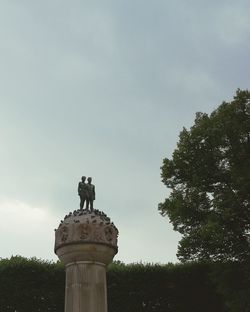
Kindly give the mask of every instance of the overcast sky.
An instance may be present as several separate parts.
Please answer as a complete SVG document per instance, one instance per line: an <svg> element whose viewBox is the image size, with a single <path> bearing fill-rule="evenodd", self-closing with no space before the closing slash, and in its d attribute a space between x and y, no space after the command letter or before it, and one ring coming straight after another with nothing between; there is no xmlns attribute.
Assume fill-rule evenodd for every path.
<svg viewBox="0 0 250 312"><path fill-rule="evenodd" d="M54 231L65 214L79 208L77 185L82 175L91 176L96 187L97 197L94 207L106 212L119 229L119 252L115 259L127 262L177 262L176 256L179 234L173 231L171 224L157 212L158 203L164 200L169 192L161 182L160 169L164 157L171 157L183 126L189 128L193 123L196 111L209 113L225 100L231 100L237 88L249 89L250 75L250 0L227 1L181 0L122 0L99 1L61 0L0 0L0 189L0 258L18 255L53 260L57 259L53 252Z"/></svg>

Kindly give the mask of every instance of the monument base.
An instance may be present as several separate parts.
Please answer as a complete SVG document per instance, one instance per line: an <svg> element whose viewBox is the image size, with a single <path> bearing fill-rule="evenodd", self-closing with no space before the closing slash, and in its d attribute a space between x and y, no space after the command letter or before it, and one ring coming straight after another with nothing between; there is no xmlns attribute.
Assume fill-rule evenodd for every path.
<svg viewBox="0 0 250 312"><path fill-rule="evenodd" d="M55 233L55 252L59 258L64 264L66 268L65 310L65 312L107 312L107 297L106 274L106 266L110 263L117 252L117 244L118 230L106 215L102 211L96 210L91 211L85 210L78 210L65 216L64 220L60 224Z"/></svg>
<svg viewBox="0 0 250 312"><path fill-rule="evenodd" d="M107 300L106 277L106 268L104 264L100 263L85 261L79 261L74 263L70 263L66 265L66 281L65 304L65 312L107 312Z"/></svg>

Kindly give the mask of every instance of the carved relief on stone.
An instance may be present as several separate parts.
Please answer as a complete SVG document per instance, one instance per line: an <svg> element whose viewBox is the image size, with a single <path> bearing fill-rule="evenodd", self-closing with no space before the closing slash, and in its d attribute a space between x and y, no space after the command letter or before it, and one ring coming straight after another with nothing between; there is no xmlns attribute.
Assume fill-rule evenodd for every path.
<svg viewBox="0 0 250 312"><path fill-rule="evenodd" d="M60 223L59 227L56 231L56 249L61 245L77 242L75 243L87 243L89 242L94 243L94 242L106 244L113 246L117 246L117 241L118 231L114 224L111 222L110 218L106 216L103 212L96 210L92 212L85 210L77 210L72 213L72 212L65 216L64 220Z"/></svg>
<svg viewBox="0 0 250 312"><path fill-rule="evenodd" d="M105 236L107 241L110 242L113 240L114 235L114 231L112 227L109 226L105 228Z"/></svg>
<svg viewBox="0 0 250 312"><path fill-rule="evenodd" d="M67 241L68 237L68 228L67 226L63 226L60 231L60 238L61 242L65 243Z"/></svg>
<svg viewBox="0 0 250 312"><path fill-rule="evenodd" d="M102 242L104 241L103 234L101 230L102 229L96 229L93 234L93 237L94 241L98 242Z"/></svg>
<svg viewBox="0 0 250 312"><path fill-rule="evenodd" d="M79 237L81 240L85 240L89 238L90 234L90 228L88 224L81 224L78 229L79 233Z"/></svg>

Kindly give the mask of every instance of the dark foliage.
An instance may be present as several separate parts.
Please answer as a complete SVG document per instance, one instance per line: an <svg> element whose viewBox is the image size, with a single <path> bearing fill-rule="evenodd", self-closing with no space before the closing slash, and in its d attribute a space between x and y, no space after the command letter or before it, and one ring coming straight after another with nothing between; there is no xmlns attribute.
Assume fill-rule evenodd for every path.
<svg viewBox="0 0 250 312"><path fill-rule="evenodd" d="M64 295L64 283L65 277L64 268L59 264L51 263L35 259L28 259L17 256L10 259L2 259L0 262L0 311L3 312L57 312L65 310L63 301Z"/></svg>
<svg viewBox="0 0 250 312"><path fill-rule="evenodd" d="M209 278L208 273L210 269L208 264L175 264L162 265L145 265L139 264L118 266L112 265L108 273L108 299L110 312L177 312L209 312L213 311L222 312L226 311L221 296L215 290L214 284Z"/></svg>
<svg viewBox="0 0 250 312"><path fill-rule="evenodd" d="M162 170L163 183L172 190L171 194L159 207L161 214L168 216L176 231L183 235L178 248L178 258L182 261L206 260L221 261L237 261L244 262L249 260L250 256L250 160L250 91L238 90L232 102L225 102L209 115L202 113L197 113L194 125L188 130L184 128L180 135L180 139L171 159L164 159Z"/></svg>
<svg viewBox="0 0 250 312"><path fill-rule="evenodd" d="M240 264L236 262L222 264L214 264L213 269L210 274L210 277L216 287L218 293L222 294L224 301L228 311L233 312L250 312L250 264L248 263Z"/></svg>
<svg viewBox="0 0 250 312"><path fill-rule="evenodd" d="M108 296L109 312L153 312L151 311L160 312L197 312L208 312L212 311L221 312L227 311L224 307L224 301L226 301L227 293L222 293L218 292L220 285L216 286L217 280L210 278L212 270L209 264L201 264L195 263L191 264L146 265L140 264L126 265L119 263L114 263L109 267L107 276L108 284ZM20 257L13 257L10 259L4 259L0 260L0 312L62 312L64 308L64 280L65 276L64 269L60 263L50 263L35 259L27 259ZM228 289L233 285L229 284Z"/></svg>

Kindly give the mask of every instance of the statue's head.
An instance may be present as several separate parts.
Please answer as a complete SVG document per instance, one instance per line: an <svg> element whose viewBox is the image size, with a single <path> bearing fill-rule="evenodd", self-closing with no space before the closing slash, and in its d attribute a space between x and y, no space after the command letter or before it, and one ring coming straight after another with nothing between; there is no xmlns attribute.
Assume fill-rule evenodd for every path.
<svg viewBox="0 0 250 312"><path fill-rule="evenodd" d="M89 176L87 180L90 184L92 182L92 178L90 177Z"/></svg>
<svg viewBox="0 0 250 312"><path fill-rule="evenodd" d="M82 176L81 180L82 178L82 182L85 182L86 178L85 176Z"/></svg>

